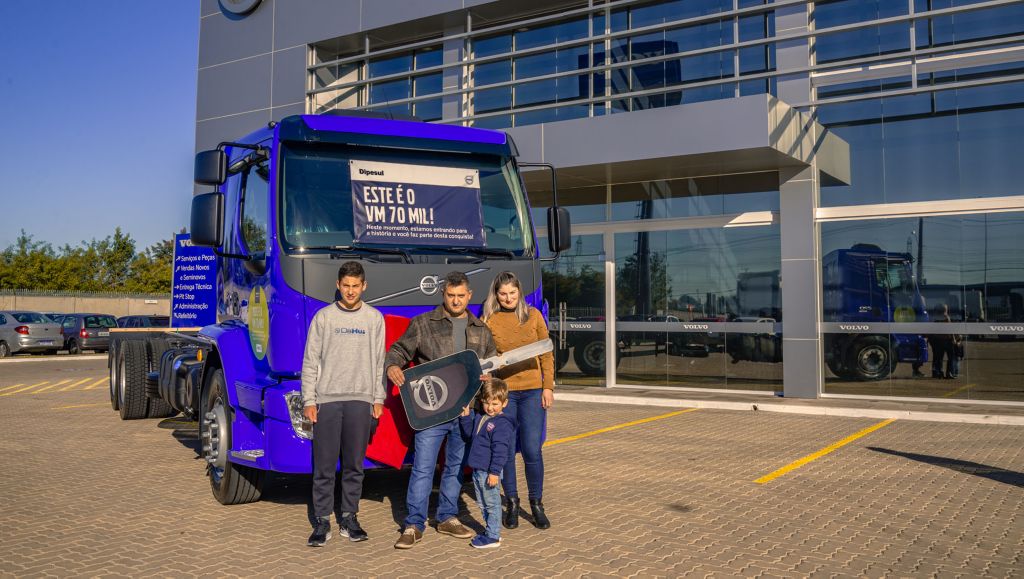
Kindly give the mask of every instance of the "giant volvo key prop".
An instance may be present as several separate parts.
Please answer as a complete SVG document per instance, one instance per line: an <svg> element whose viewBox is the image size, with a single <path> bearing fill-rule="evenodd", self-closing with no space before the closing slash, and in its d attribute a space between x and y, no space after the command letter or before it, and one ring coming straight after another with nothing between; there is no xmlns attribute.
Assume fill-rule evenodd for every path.
<svg viewBox="0 0 1024 579"><path fill-rule="evenodd" d="M449 421L460 415L463 408L470 404L480 387L480 376L506 366L530 359L553 350L553 344L549 338L517 348L500 355L480 360L474 351L466 350L404 370L405 382L399 389L409 424L413 429L422 430Z"/></svg>

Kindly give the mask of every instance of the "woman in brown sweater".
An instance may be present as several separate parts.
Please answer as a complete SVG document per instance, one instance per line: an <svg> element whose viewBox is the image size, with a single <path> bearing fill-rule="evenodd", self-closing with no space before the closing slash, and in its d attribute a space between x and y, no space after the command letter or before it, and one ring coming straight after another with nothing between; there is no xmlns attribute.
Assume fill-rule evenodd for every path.
<svg viewBox="0 0 1024 579"><path fill-rule="evenodd" d="M542 529L550 528L550 523L542 504L544 470L541 450L547 411L553 404L554 373L552 353L547 354L503 368L495 373L509 386L509 403L503 412L517 424L517 436L525 467L529 500L535 527ZM497 350L501 353L536 341L548 339L548 330L542 313L525 303L521 283L512 272L502 272L495 279L484 304L481 318L491 330ZM519 513L515 453L512 453L503 470L502 484L506 497L506 507L503 519L505 528L517 528Z"/></svg>

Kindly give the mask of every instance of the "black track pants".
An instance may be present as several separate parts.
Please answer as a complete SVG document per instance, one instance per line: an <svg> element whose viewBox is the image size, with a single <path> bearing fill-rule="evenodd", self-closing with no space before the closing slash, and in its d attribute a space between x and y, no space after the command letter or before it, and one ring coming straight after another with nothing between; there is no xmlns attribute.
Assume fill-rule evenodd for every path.
<svg viewBox="0 0 1024 579"><path fill-rule="evenodd" d="M364 478L363 464L369 439L372 419L370 403L361 401L327 402L319 405L317 421L313 428L313 484L312 489L314 512L317 517L329 517L334 509L334 492L337 466L340 455L342 489L341 512L357 512Z"/></svg>

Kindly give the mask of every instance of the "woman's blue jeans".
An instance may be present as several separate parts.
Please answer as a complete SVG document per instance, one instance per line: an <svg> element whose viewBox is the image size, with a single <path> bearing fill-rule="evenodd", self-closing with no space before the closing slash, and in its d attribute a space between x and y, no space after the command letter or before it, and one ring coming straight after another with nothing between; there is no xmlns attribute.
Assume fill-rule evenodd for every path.
<svg viewBox="0 0 1024 579"><path fill-rule="evenodd" d="M543 495L544 468L541 447L546 425L547 412L541 405L542 389L533 389L522 391L509 391L509 405L502 411L517 424L517 434L519 446L525 466L525 471L529 499L540 500ZM516 459L514 451L510 456L504 468L502 478L502 486L507 497L518 497L516 473Z"/></svg>

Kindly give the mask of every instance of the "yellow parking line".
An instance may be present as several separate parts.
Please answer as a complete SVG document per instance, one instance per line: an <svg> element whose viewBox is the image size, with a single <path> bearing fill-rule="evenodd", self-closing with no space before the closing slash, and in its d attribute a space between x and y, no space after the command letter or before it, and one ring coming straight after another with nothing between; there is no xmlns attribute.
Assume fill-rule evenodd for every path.
<svg viewBox="0 0 1024 579"><path fill-rule="evenodd" d="M53 409L69 409L86 407L101 406L106 406L110 404L105 402L103 403L93 403L83 404L71 405L56 407Z"/></svg>
<svg viewBox="0 0 1024 579"><path fill-rule="evenodd" d="M92 377L88 377L83 379L66 386L60 389L59 391L63 392L82 384L83 383L93 379Z"/></svg>
<svg viewBox="0 0 1024 579"><path fill-rule="evenodd" d="M89 385L88 387L84 388L84 390L90 390L95 388L99 386L104 383L109 381L109 377L102 377L95 382Z"/></svg>
<svg viewBox="0 0 1024 579"><path fill-rule="evenodd" d="M799 459L769 474L755 480L754 483L763 484L775 479L810 462L828 454L850 443L895 421L897 419L887 419L883 421L859 431L845 438L816 452Z"/></svg>
<svg viewBox="0 0 1024 579"><path fill-rule="evenodd" d="M943 397L951 397L964 391L975 386L972 382L946 393L941 396Z"/></svg>
<svg viewBox="0 0 1024 579"><path fill-rule="evenodd" d="M40 393L70 381L72 379L64 379L39 389L32 393Z"/></svg>
<svg viewBox="0 0 1024 579"><path fill-rule="evenodd" d="M23 386L23 383L18 383L20 384L16 384L0 388L0 392Z"/></svg>
<svg viewBox="0 0 1024 579"><path fill-rule="evenodd" d="M14 390L0 394L0 396L7 396L15 394L40 386L47 384L50 381L42 381L42 382L28 386L26 386L16 390Z"/></svg>
<svg viewBox="0 0 1024 579"><path fill-rule="evenodd" d="M542 446L546 447L562 443L569 442L596 435L628 427L671 417L698 410L697 407L678 411L615 425L576 435L548 441Z"/></svg>

